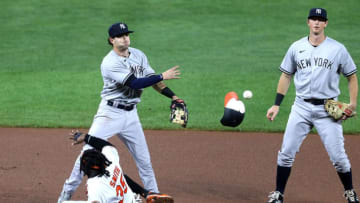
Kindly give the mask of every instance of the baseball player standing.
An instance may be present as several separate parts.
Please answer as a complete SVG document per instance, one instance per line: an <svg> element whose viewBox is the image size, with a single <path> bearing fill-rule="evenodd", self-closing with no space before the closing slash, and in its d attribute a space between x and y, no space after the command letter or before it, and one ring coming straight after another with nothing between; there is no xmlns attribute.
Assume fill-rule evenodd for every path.
<svg viewBox="0 0 360 203"><path fill-rule="evenodd" d="M144 185L145 189L154 193L159 193L157 184L151 162L150 155L143 131L137 112L136 104L140 102L140 98L143 88L150 86L162 94L174 100L180 99L164 84L162 80L178 79L180 74L179 67L175 66L166 71L161 74L156 74L149 64L146 55L138 49L130 47L130 35L133 31L128 30L128 26L124 23L116 23L111 25L108 31L108 43L112 46L112 50L105 56L101 64L101 71L104 83L103 89L101 93L102 99L89 132L92 136L101 138L106 140L115 135L124 142L136 162L140 177ZM80 154L75 163L70 176L65 182L61 193L58 199L58 203L69 199L80 184L83 177L80 171ZM92 148L88 145L84 145L82 151Z"/></svg>
<svg viewBox="0 0 360 203"><path fill-rule="evenodd" d="M282 203L285 187L290 174L296 153L298 152L303 141L312 128L315 127L338 174L345 190L344 197L351 203L359 202L358 198L353 189L351 166L347 155L344 148L344 141L342 125L342 120L337 121L331 118L325 110L324 105L325 101L332 98L336 100L340 93L339 86L340 73L347 77L350 96L350 109L355 110L357 105L358 87L358 83L356 74L357 70L353 60L344 45L325 35L324 30L328 24L327 13L325 9L321 8L312 8L309 13L307 22L310 31L309 35L293 43L288 50L281 64L280 68L281 74L277 88L277 93L274 105L268 109L266 117L271 121L274 120L279 111L280 105L287 91L293 76L296 90L296 96L295 101L292 107L286 128L281 149L278 153L277 164L276 191L270 193L268 203ZM342 119L346 119L345 115Z"/></svg>

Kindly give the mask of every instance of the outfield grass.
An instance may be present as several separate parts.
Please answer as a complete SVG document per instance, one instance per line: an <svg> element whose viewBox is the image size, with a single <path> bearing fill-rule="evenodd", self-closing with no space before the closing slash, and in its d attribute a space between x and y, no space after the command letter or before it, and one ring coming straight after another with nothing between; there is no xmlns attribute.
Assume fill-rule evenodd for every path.
<svg viewBox="0 0 360 203"><path fill-rule="evenodd" d="M306 18L309 8L319 6L325 7L328 11L329 24L326 30L327 35L345 44L358 67L360 66L360 52L359 45L360 17L357 12L360 5L358 0L339 1L317 0L294 1L282 0L271 1L261 0L248 1L234 0L209 0L195 1L175 0L93 1L66 0L62 1L43 1L39 0L19 1L2 0L2 9L0 13L0 27L1 37L0 52L1 56L0 69L0 126L47 127L89 127L96 112L100 98L99 94L102 88L102 81L99 69L102 58L110 49L106 41L108 26L117 21L125 21L135 33L131 35L132 46L141 49L146 53L153 68L159 73L175 65L181 65L182 79L167 82L171 89L186 101L190 112L189 129L255 131L284 131L291 105L294 99L294 86L292 85L281 107L280 113L273 123L268 122L265 117L266 110L273 104L276 86L280 75L278 68L284 55L290 44L308 33ZM145 129L181 129L168 122L169 107L170 101L149 88L144 91L141 102L138 107L141 120ZM227 92L234 91L241 95L246 88L252 90L254 95L253 99L244 101L246 108L245 120L238 128L222 127L219 121L223 113L223 98ZM360 121L357 117L344 123L345 133L360 133ZM347 79L341 79L341 100L348 101Z"/></svg>

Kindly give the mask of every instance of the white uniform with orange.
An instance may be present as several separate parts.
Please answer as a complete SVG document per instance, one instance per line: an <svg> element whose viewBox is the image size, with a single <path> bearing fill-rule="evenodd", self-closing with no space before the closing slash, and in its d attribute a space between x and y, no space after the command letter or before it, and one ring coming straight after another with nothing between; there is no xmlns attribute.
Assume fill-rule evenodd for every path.
<svg viewBox="0 0 360 203"><path fill-rule="evenodd" d="M113 163L105 169L109 171L110 176L103 175L102 177L94 177L87 180L87 185L88 201L98 201L101 203L135 203L134 194L127 184L125 179L123 175L123 172L119 163L119 156L117 151L114 147L110 146L105 146L102 150L102 152L108 160Z"/></svg>
<svg viewBox="0 0 360 203"><path fill-rule="evenodd" d="M102 150L102 152L108 160L113 163L105 169L109 171L110 176L103 175L102 177L95 177L87 179L87 189L88 201L65 201L62 203L90 203L94 201L101 203L135 203L134 194L128 185L123 175L123 172L119 163L119 156L117 151L114 147L110 146L105 146Z"/></svg>

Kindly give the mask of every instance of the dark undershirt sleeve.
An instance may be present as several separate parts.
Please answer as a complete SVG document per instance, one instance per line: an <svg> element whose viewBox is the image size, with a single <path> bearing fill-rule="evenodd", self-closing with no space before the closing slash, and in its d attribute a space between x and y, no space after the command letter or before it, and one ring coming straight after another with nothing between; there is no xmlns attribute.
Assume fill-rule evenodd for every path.
<svg viewBox="0 0 360 203"><path fill-rule="evenodd" d="M125 85L133 89L140 89L145 88L149 86L153 85L163 80L163 79L161 74L157 75L152 75L147 77L141 78L136 78L133 74L126 80Z"/></svg>
<svg viewBox="0 0 360 203"><path fill-rule="evenodd" d="M85 139L85 143L90 145L96 149L100 151L102 151L102 148L106 146L113 146L113 145L105 140L92 136L88 134L86 134Z"/></svg>

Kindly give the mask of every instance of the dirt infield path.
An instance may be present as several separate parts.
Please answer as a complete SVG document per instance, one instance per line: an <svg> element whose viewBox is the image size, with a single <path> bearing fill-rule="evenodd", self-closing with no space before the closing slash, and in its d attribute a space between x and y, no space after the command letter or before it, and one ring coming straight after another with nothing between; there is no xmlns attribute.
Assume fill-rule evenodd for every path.
<svg viewBox="0 0 360 203"><path fill-rule="evenodd" d="M265 202L269 191L274 190L274 184L277 152L281 144L282 135L278 134L192 131L185 130L183 131L145 131L152 158L153 166L157 177L160 190L174 196L177 203L188 203L192 202L201 203L222 203L239 202L254 203ZM70 129L54 129L0 128L0 178L0 202L14 203L19 202L33 203L56 202L64 181L70 173L75 159L80 151L80 147L72 147L67 137ZM297 157L287 189L285 198L287 203L299 202L304 203L334 203L345 202L342 196L342 187L335 170L332 166L326 152L317 135L310 135L305 141ZM346 149L352 164L355 187L360 194L360 152L359 148L360 136L346 136ZM124 145L116 138L109 140L116 145L120 153L123 170L137 181L139 180L134 162ZM86 199L84 181L76 192L73 199Z"/></svg>

